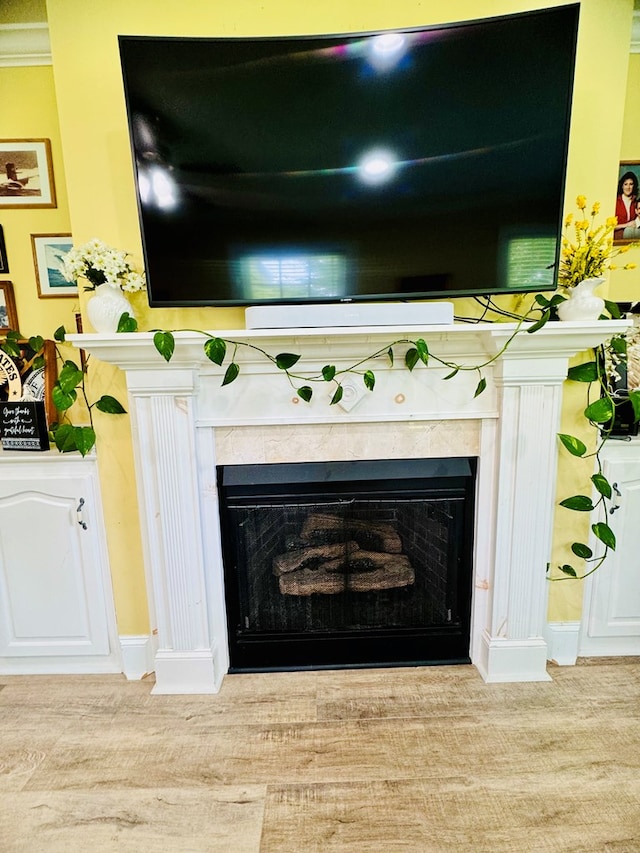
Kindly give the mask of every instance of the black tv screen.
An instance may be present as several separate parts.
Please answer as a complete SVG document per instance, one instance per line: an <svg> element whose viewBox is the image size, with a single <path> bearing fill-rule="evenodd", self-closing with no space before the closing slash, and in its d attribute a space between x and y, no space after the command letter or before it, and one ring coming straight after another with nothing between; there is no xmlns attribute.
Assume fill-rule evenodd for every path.
<svg viewBox="0 0 640 853"><path fill-rule="evenodd" d="M426 28L330 36L213 38L119 37L150 302L152 306L231 305L313 302L399 300L546 290L555 287L560 236L579 5L570 6Z"/></svg>

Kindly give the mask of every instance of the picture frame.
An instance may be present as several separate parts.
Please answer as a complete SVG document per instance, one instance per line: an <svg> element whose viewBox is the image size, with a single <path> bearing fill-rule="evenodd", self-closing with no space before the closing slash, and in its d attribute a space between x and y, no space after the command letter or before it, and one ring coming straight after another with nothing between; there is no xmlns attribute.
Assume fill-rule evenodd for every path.
<svg viewBox="0 0 640 853"><path fill-rule="evenodd" d="M9 273L9 267L8 260L6 252L6 246L5 242L3 229L0 224L0 274L5 274Z"/></svg>
<svg viewBox="0 0 640 853"><path fill-rule="evenodd" d="M618 179L616 193L615 212L618 222L614 230L614 243L619 244L630 243L640 239L640 222L637 218L639 212L636 203L640 198L639 186L640 182L640 160L627 160L619 162ZM622 198L628 199L630 215L627 211L627 207ZM630 216L630 222L626 218ZM626 183L626 187L622 185Z"/></svg>
<svg viewBox="0 0 640 853"><path fill-rule="evenodd" d="M18 349L15 355L9 356L5 353L1 353L5 367L0 362L0 381L6 372L6 366L15 365L15 373L18 378L18 387L23 394L29 389L30 398L44 403L47 422L51 424L58 420L58 413L53 400L53 390L57 377L58 367L55 341L48 339L44 340L41 353L35 352L31 347L29 340L21 339L13 342ZM11 398L10 390L6 382L0 382L0 403ZM37 359L42 354L42 360Z"/></svg>
<svg viewBox="0 0 640 853"><path fill-rule="evenodd" d="M57 207L52 161L50 139L0 139L0 208L53 208Z"/></svg>
<svg viewBox="0 0 640 853"><path fill-rule="evenodd" d="M8 281L0 281L0 336L10 330L19 330L18 321L15 301L12 282Z"/></svg>
<svg viewBox="0 0 640 853"><path fill-rule="evenodd" d="M73 242L71 233L58 233L56 234L32 234L31 238L38 293L39 298L62 298L66 297L77 298L78 294L78 282L70 282L65 279L61 270L61 258L72 248Z"/></svg>

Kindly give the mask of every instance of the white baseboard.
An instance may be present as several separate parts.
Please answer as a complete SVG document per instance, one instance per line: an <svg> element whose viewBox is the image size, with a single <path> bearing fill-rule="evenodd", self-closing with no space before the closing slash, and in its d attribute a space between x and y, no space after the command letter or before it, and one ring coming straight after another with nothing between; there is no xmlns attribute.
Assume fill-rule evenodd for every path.
<svg viewBox="0 0 640 853"><path fill-rule="evenodd" d="M481 637L479 659L473 661L486 683L551 681L546 669L546 644L543 638L521 639L509 639L490 637L486 631Z"/></svg>
<svg viewBox="0 0 640 853"><path fill-rule="evenodd" d="M139 680L154 671L154 661L156 646L155 637L148 635L121 635L119 638L121 649L123 665L123 673L128 680Z"/></svg>
<svg viewBox="0 0 640 853"><path fill-rule="evenodd" d="M570 666L575 665L577 661L580 632L580 622L575 620L570 622L551 622L546 624L545 631L545 639L547 643L547 659L561 666Z"/></svg>

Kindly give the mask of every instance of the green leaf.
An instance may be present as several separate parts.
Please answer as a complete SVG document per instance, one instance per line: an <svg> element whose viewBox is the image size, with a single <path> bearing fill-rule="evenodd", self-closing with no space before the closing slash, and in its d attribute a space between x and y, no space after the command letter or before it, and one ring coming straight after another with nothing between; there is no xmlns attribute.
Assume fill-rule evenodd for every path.
<svg viewBox="0 0 640 853"><path fill-rule="evenodd" d="M584 411L584 415L587 419L596 423L605 423L613 418L614 414L614 406L611 400L607 397L603 397L590 404Z"/></svg>
<svg viewBox="0 0 640 853"><path fill-rule="evenodd" d="M235 362L231 362L228 366L221 384L224 386L232 383L237 377L240 371L239 365Z"/></svg>
<svg viewBox="0 0 640 853"><path fill-rule="evenodd" d="M586 445L579 439L568 434L558 434L558 436L565 448L573 455L577 457L583 456L587 450Z"/></svg>
<svg viewBox="0 0 640 853"><path fill-rule="evenodd" d="M615 352L620 355L626 356L627 352L627 343L626 338L619 336L615 336L609 340L609 344L610 348Z"/></svg>
<svg viewBox="0 0 640 853"><path fill-rule="evenodd" d="M606 498L611 498L612 494L612 488L607 479L601 473L596 473L590 478L598 492Z"/></svg>
<svg viewBox="0 0 640 853"><path fill-rule="evenodd" d="M474 394L474 398L479 396L486 388L487 382L486 384L486 380L483 376L478 383Z"/></svg>
<svg viewBox="0 0 640 853"><path fill-rule="evenodd" d="M175 340L173 334L169 331L159 331L154 334L153 342L156 349L168 363L170 361L173 355L175 347Z"/></svg>
<svg viewBox="0 0 640 853"><path fill-rule="evenodd" d="M555 294L549 302L549 307L554 308L566 301L566 297L565 297L560 294Z"/></svg>
<svg viewBox="0 0 640 853"><path fill-rule="evenodd" d="M406 352L405 357L405 364L409 371L413 370L419 359L418 351L414 346Z"/></svg>
<svg viewBox="0 0 640 853"><path fill-rule="evenodd" d="M313 392L312 388L309 386L303 386L297 389L297 394L306 402L310 402Z"/></svg>
<svg viewBox="0 0 640 853"><path fill-rule="evenodd" d="M57 342L64 343L66 338L66 330L63 325L57 328L53 336Z"/></svg>
<svg viewBox="0 0 640 853"><path fill-rule="evenodd" d="M607 547L614 551L616 547L616 537L609 525L603 522L599 522L592 525L592 530L595 536Z"/></svg>
<svg viewBox="0 0 640 853"><path fill-rule="evenodd" d="M6 339L15 342L19 342L23 337L19 331L15 330L9 330L6 334Z"/></svg>
<svg viewBox="0 0 640 853"><path fill-rule="evenodd" d="M2 345L1 349L9 355L13 357L20 358L21 352L19 345L14 341L7 338Z"/></svg>
<svg viewBox="0 0 640 853"><path fill-rule="evenodd" d="M336 370L335 366L331 365L327 365L322 368L322 375L324 380L328 382L332 380L336 374Z"/></svg>
<svg viewBox="0 0 640 853"><path fill-rule="evenodd" d="M419 339L415 341L419 359L427 366L429 359L429 352L428 347L426 343L423 339Z"/></svg>
<svg viewBox="0 0 640 853"><path fill-rule="evenodd" d="M551 314L550 309L546 308L543 313L539 320L525 330L529 333L533 333L537 331L543 327L549 321Z"/></svg>
<svg viewBox="0 0 640 853"><path fill-rule="evenodd" d="M366 387L369 391L373 391L375 384L375 374L370 370L366 370L363 376L364 383Z"/></svg>
<svg viewBox="0 0 640 853"><path fill-rule="evenodd" d="M119 319L117 329L117 333L136 332L138 328L137 320L128 313L130 312L124 312Z"/></svg>
<svg viewBox="0 0 640 853"><path fill-rule="evenodd" d="M577 574L574 568L567 564L563 564L565 565L559 566L560 571L569 576L576 578Z"/></svg>
<svg viewBox="0 0 640 853"><path fill-rule="evenodd" d="M83 382L84 375L81 369L74 363L70 361L66 361L63 366L58 377L58 382L62 391L66 393L70 392Z"/></svg>
<svg viewBox="0 0 640 853"><path fill-rule="evenodd" d="M75 402L77 398L77 394L75 390L71 390L66 392L62 389L59 383L56 383L52 390L52 399L55 407L60 411L65 411L71 407Z"/></svg>
<svg viewBox="0 0 640 853"><path fill-rule="evenodd" d="M57 448L61 452L70 452L76 450L76 444L74 431L74 427L70 424L62 424L51 430L54 442Z"/></svg>
<svg viewBox="0 0 640 853"><path fill-rule="evenodd" d="M550 305L549 301L545 296L541 294L537 294L535 297L535 302L541 306L546 308Z"/></svg>
<svg viewBox="0 0 640 853"><path fill-rule="evenodd" d="M299 355L288 353L282 353L277 355L276 356L276 364L279 369L283 370L287 370L296 364L299 360L301 356Z"/></svg>
<svg viewBox="0 0 640 853"><path fill-rule="evenodd" d="M569 368L567 376L569 380L581 382L590 382L598 380L598 367L596 361L586 363L580 364Z"/></svg>
<svg viewBox="0 0 640 853"><path fill-rule="evenodd" d="M391 347L390 346L387 352L387 355L391 366L393 366L394 362L394 355L393 351Z"/></svg>
<svg viewBox="0 0 640 853"><path fill-rule="evenodd" d="M95 444L96 436L94 430L88 426L83 426L79 427L74 427L74 437L76 448L83 457L90 451Z"/></svg>
<svg viewBox="0 0 640 853"><path fill-rule="evenodd" d="M96 401L95 405L98 410L105 413L114 414L125 414L126 411L120 402L112 396L108 395L103 395L100 399Z"/></svg>
<svg viewBox="0 0 640 853"><path fill-rule="evenodd" d="M204 345L204 351L207 358L211 361L219 366L223 364L226 353L226 343L223 339L215 337L207 340Z"/></svg>
<svg viewBox="0 0 640 853"><path fill-rule="evenodd" d="M559 505L568 509L583 512L588 512L592 511L594 507L590 498L583 495L576 495L560 501Z"/></svg>
<svg viewBox="0 0 640 853"><path fill-rule="evenodd" d="M44 366L45 362L43 355L39 355L34 358L32 364L33 371L41 369Z"/></svg>
<svg viewBox="0 0 640 853"><path fill-rule="evenodd" d="M460 368L456 367L448 374L444 377L443 376L443 381L449 380L450 379L457 375L458 371L459 373L459 369Z"/></svg>
<svg viewBox="0 0 640 853"><path fill-rule="evenodd" d="M329 404L332 405L339 403L343 396L343 389L341 385L338 385L334 394Z"/></svg>
<svg viewBox="0 0 640 853"><path fill-rule="evenodd" d="M32 350L37 353L43 348L44 344L44 339L39 335L37 336L33 336L29 338L29 345Z"/></svg>
<svg viewBox="0 0 640 853"><path fill-rule="evenodd" d="M609 300L605 300L605 307L612 319L620 319L621 315L619 307L617 303Z"/></svg>
<svg viewBox="0 0 640 853"><path fill-rule="evenodd" d="M640 421L640 390L633 390L629 392L629 399L632 405L634 414L634 422Z"/></svg>
<svg viewBox="0 0 640 853"><path fill-rule="evenodd" d="M576 542L572 544L571 549L574 554L580 558L585 559L590 559L593 555L591 548L584 544Z"/></svg>

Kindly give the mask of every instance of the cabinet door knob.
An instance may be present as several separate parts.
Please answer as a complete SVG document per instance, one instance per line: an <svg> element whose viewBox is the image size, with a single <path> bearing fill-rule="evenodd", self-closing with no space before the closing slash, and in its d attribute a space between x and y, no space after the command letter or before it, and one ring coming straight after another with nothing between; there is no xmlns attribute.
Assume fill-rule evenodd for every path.
<svg viewBox="0 0 640 853"><path fill-rule="evenodd" d="M84 498L80 498L78 506L76 511L77 513L77 518L78 524L82 527L83 531L87 529L87 523L83 520L82 515L82 509L85 502Z"/></svg>
<svg viewBox="0 0 640 853"><path fill-rule="evenodd" d="M618 484L613 482L612 488L615 493L614 504L610 509L609 512L612 516L620 507L619 499L621 496L621 492L618 488Z"/></svg>

